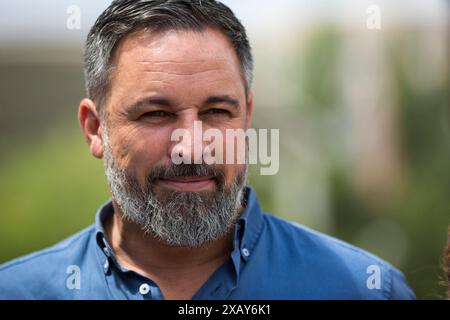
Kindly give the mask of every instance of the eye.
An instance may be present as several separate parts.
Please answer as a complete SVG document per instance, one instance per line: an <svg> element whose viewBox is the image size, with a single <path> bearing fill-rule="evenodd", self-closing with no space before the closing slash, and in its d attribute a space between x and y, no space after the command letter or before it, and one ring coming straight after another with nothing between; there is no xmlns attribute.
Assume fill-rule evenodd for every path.
<svg viewBox="0 0 450 320"><path fill-rule="evenodd" d="M207 114L230 114L230 112L228 110L222 109L213 108L208 110L204 113Z"/></svg>
<svg viewBox="0 0 450 320"><path fill-rule="evenodd" d="M161 118L170 116L171 115L167 112L158 110L159 111L153 111L144 113L142 116L143 117Z"/></svg>

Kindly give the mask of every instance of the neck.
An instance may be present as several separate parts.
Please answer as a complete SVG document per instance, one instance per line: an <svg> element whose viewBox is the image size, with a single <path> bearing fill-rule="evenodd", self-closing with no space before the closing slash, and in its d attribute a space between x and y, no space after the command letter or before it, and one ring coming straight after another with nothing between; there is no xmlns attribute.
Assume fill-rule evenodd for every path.
<svg viewBox="0 0 450 320"><path fill-rule="evenodd" d="M150 234L143 232L141 227L124 218L117 205L114 201L114 214L105 224L106 235L121 266L147 277L157 283L166 299L190 299L215 271L229 259L233 241L233 228L231 228L225 236L199 248L177 247L163 243Z"/></svg>
<svg viewBox="0 0 450 320"><path fill-rule="evenodd" d="M110 219L106 222L105 231L117 258L121 265L129 269L136 269L146 274L152 274L161 270L168 271L185 270L194 269L204 265L223 263L230 255L232 248L233 227L231 228L225 236L198 248L171 246L156 239L153 235L143 232L141 227L124 218L118 207L113 201L114 213Z"/></svg>

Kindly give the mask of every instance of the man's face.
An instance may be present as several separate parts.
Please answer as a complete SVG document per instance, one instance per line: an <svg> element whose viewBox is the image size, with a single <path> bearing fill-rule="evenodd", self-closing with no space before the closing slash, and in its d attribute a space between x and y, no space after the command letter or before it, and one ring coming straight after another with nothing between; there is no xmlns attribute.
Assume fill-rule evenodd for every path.
<svg viewBox="0 0 450 320"><path fill-rule="evenodd" d="M103 126L105 162L109 182L115 199L125 215L139 223L148 231L166 233L161 239L176 245L198 246L219 236L223 235L235 217L245 183L246 165L232 163L208 165L175 165L172 161L172 151L195 160L194 148L202 148L209 143L194 139L194 121L201 121L203 131L214 127L224 134L224 154L232 151L225 147L225 129L245 129L250 125L252 109L251 97L248 105L238 58L234 50L224 35L210 28L201 32L185 31L171 31L163 33L140 32L127 37L117 46L113 59L112 81L106 107L106 117ZM186 228L201 230L215 224L224 230L211 231L210 236L198 241L168 238L167 233L186 233L186 237L198 237L193 230L180 230ZM179 128L189 131L192 139L189 143L171 140L172 133ZM151 220L166 220L164 226L151 226ZM184 226L173 227L183 218ZM134 199L132 204L126 203L130 198ZM221 215L221 221L212 215Z"/></svg>

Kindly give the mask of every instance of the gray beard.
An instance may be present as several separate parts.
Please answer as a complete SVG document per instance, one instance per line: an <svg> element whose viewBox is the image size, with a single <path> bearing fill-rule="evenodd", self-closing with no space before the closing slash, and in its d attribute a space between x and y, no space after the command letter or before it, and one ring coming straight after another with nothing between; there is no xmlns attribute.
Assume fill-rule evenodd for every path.
<svg viewBox="0 0 450 320"><path fill-rule="evenodd" d="M171 246L192 247L199 247L225 236L237 220L239 211L243 204L244 194L247 178L248 164L244 165L244 168L235 178L230 188L226 191L223 173L205 164L185 164L154 168L147 178L144 189L141 188L136 178L128 174L117 166L113 158L106 131L104 131L104 159L105 171L112 195L124 218L141 227L144 232L153 236L160 241ZM168 189L164 192L156 193L154 186L154 181L161 176L172 177L185 175L217 175L215 192L185 192Z"/></svg>

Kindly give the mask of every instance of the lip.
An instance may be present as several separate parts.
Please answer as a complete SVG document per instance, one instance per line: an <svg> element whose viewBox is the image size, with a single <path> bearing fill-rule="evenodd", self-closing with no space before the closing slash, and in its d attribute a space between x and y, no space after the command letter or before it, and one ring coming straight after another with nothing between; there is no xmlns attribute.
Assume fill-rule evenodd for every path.
<svg viewBox="0 0 450 320"><path fill-rule="evenodd" d="M191 176L189 177L163 178L159 178L159 182L167 187L178 190L183 191L197 191L210 188L211 185L214 184L214 176L205 176L201 177L197 176Z"/></svg>

